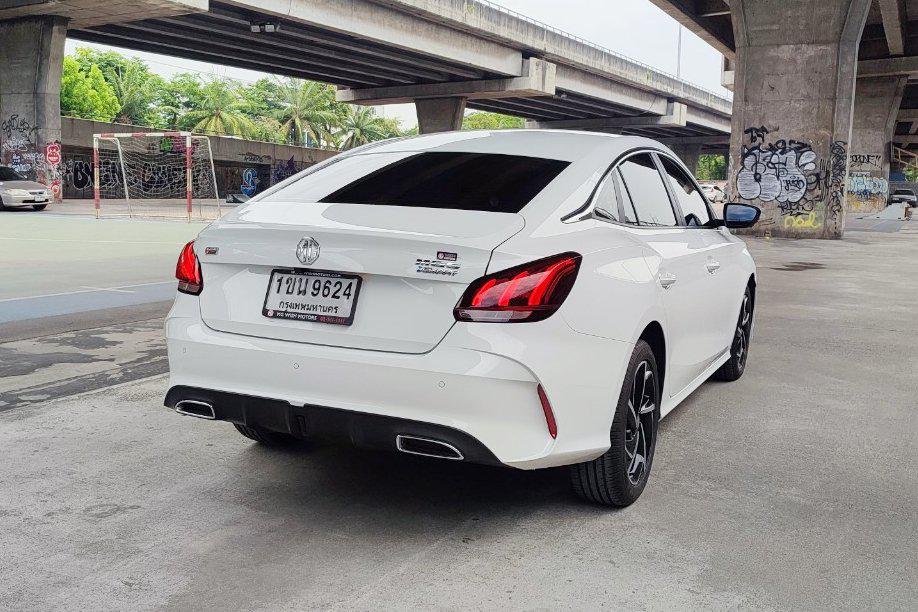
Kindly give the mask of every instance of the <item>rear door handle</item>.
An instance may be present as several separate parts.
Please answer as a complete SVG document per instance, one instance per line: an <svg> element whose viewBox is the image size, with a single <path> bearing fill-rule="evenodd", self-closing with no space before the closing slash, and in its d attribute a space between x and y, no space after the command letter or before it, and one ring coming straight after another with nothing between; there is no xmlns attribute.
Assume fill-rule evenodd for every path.
<svg viewBox="0 0 918 612"><path fill-rule="evenodd" d="M710 274L714 274L720 269L721 265L718 261L713 261L713 260L706 263L706 269Z"/></svg>
<svg viewBox="0 0 918 612"><path fill-rule="evenodd" d="M668 289L676 283L677 279L676 275L672 273L665 272L660 274L659 279L660 284L663 289Z"/></svg>

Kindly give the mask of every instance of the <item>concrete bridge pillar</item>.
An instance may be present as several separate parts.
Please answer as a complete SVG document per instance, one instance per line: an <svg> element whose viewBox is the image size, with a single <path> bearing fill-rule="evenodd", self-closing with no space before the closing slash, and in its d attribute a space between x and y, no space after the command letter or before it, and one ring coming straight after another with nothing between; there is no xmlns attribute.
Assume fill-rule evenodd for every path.
<svg viewBox="0 0 918 612"><path fill-rule="evenodd" d="M851 145L849 152L849 170L847 188L846 208L848 212L875 212L884 209L888 200L891 157L891 142L894 135L897 115L907 80L906 76L879 77L861 78L857 79Z"/></svg>
<svg viewBox="0 0 918 612"><path fill-rule="evenodd" d="M5 21L0 22L0 164L12 166L21 172L55 189L55 197L60 198L60 177L55 160L59 160L59 148L61 136L60 101L60 85L66 33L66 19L55 16L48 16ZM51 161L45 157L51 147Z"/></svg>
<svg viewBox="0 0 918 612"><path fill-rule="evenodd" d="M461 127L467 100L463 97L444 97L442 98L431 98L417 99L415 103L419 129L419 133L424 134L459 130Z"/></svg>
<svg viewBox="0 0 918 612"><path fill-rule="evenodd" d="M871 0L731 0L730 5L736 43L736 75L728 183L731 200L755 204L763 209L762 220L751 233L790 237L839 238L843 236L848 156L853 112L858 45Z"/></svg>

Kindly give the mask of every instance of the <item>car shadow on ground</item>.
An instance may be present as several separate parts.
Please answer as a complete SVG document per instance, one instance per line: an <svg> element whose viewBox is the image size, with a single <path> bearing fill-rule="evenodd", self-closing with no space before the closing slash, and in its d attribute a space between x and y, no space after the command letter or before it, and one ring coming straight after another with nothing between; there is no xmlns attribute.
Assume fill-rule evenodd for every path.
<svg viewBox="0 0 918 612"><path fill-rule="evenodd" d="M238 486L248 491L245 497L265 512L286 514L305 504L315 507L317 503L333 514L344 508L371 507L377 511L420 518L449 516L455 519L472 518L483 513L493 517L495 511L512 513L524 509L530 512L550 508L579 508L588 512L609 510L585 503L572 494L567 467L531 471L409 456L392 452L364 450L345 445L322 443L303 443L285 448L266 448L254 443L236 456L236 465L243 477Z"/></svg>

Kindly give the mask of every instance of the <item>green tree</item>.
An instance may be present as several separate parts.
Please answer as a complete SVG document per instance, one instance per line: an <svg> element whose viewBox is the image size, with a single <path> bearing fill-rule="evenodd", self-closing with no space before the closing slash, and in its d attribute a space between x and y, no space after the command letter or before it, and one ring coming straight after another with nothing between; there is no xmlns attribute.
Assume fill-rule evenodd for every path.
<svg viewBox="0 0 918 612"><path fill-rule="evenodd" d="M350 105L346 109L344 117L340 124L339 138L341 139L340 148L345 150L390 137L392 124L387 124L385 120L377 116L373 108L364 106Z"/></svg>
<svg viewBox="0 0 918 612"><path fill-rule="evenodd" d="M282 83L279 90L281 107L274 116L280 122L280 131L284 142L296 145L314 143L320 145L331 142L335 131L339 127L340 111L336 112L334 90L331 86L315 82L291 79Z"/></svg>
<svg viewBox="0 0 918 612"><path fill-rule="evenodd" d="M716 154L718 155L700 155L696 172L696 178L699 180L726 180L726 160L724 155Z"/></svg>
<svg viewBox="0 0 918 612"><path fill-rule="evenodd" d="M248 138L255 128L252 119L241 110L242 101L237 88L232 84L224 80L217 79L206 83L199 89L201 97L197 104L181 116L180 123L193 130L210 134L225 135L234 135Z"/></svg>
<svg viewBox="0 0 918 612"><path fill-rule="evenodd" d="M203 82L198 76L188 73L181 73L174 76L162 85L154 102L153 114L155 126L165 129L174 129L178 127L187 127L182 125L181 120L187 113L200 107L203 99Z"/></svg>
<svg viewBox="0 0 918 612"><path fill-rule="evenodd" d="M462 127L463 130L492 130L524 128L524 121L522 118L496 113L479 111L468 114L463 118Z"/></svg>
<svg viewBox="0 0 918 612"><path fill-rule="evenodd" d="M77 60L69 56L64 58L61 85L61 111L63 115L102 121L111 121L121 109L114 92L108 84L98 66L93 65L86 71L82 70L81 66Z"/></svg>

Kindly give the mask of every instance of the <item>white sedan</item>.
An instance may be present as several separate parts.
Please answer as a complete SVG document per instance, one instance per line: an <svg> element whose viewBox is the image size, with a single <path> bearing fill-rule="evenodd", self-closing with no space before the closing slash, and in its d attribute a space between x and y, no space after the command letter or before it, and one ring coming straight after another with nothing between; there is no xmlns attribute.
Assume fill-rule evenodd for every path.
<svg viewBox="0 0 918 612"><path fill-rule="evenodd" d="M754 206L727 205L725 221L717 219L686 167L664 146L645 138L556 131L452 132L387 141L355 149L304 171L256 197L202 231L182 252L177 266L178 292L166 326L171 375L166 405L186 415L233 422L241 434L267 445L302 439L342 438L361 446L445 459L534 469L570 465L576 493L600 504L624 506L638 499L650 474L660 420L707 379L736 380L746 366L756 288L755 265L743 242L726 229L754 225L760 213Z"/></svg>
<svg viewBox="0 0 918 612"><path fill-rule="evenodd" d="M14 169L7 166L0 166L0 209L18 207L29 207L37 211L43 210L47 207L51 197L51 191L43 184L29 180Z"/></svg>

